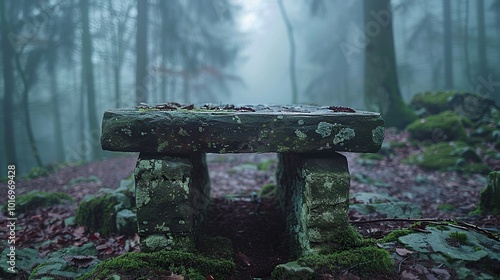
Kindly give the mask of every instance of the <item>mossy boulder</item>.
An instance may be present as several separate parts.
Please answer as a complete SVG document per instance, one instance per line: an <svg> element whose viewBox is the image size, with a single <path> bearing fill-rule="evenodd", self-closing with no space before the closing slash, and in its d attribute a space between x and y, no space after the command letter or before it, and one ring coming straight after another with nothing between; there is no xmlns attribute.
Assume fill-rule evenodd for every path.
<svg viewBox="0 0 500 280"><path fill-rule="evenodd" d="M66 202L73 202L73 198L69 195L65 193L59 192L48 192L40 191L34 190L36 191L31 191L23 195L20 195L16 198L15 213L23 213L29 210L34 209L40 207L47 207L60 204ZM5 215L8 208L8 202L4 204L3 210Z"/></svg>
<svg viewBox="0 0 500 280"><path fill-rule="evenodd" d="M113 207L119 203L116 197L110 194L106 194L96 197L90 198L81 202L77 210L75 218L75 223L85 226L87 230L98 232L105 236L109 236L111 233L116 232L116 226L115 222L116 214Z"/></svg>
<svg viewBox="0 0 500 280"><path fill-rule="evenodd" d="M489 173L488 178L488 183L485 188L481 191L479 204L478 208L479 212L484 213L491 213L495 215L500 215L500 171L494 171Z"/></svg>
<svg viewBox="0 0 500 280"><path fill-rule="evenodd" d="M78 207L75 217L75 223L85 226L88 229L108 237L111 233L118 233L124 235L134 235L137 231L137 218L135 206L135 186L133 176L121 181L119 186L116 190L106 189L101 189L101 194L95 197L91 196L85 198Z"/></svg>
<svg viewBox="0 0 500 280"><path fill-rule="evenodd" d="M437 114L447 111L453 111L458 115L475 121L490 113L492 107L496 106L493 100L479 94L456 91L436 91L432 92L425 92L414 95L409 105L416 110L422 116Z"/></svg>
<svg viewBox="0 0 500 280"><path fill-rule="evenodd" d="M450 111L446 111L436 115L429 116L425 118L417 120L410 124L406 128L410 134L411 138L419 141L427 140L435 142L441 142L459 140L467 142L468 138L463 125L462 120L458 115Z"/></svg>
<svg viewBox="0 0 500 280"><path fill-rule="evenodd" d="M492 170L489 167L481 162L481 159L475 151L464 142L460 141L452 142L437 143L426 147L423 153L409 156L405 162L414 163L425 169L445 171L458 171L466 173L473 173L486 174Z"/></svg>
<svg viewBox="0 0 500 280"><path fill-rule="evenodd" d="M449 101L456 95L461 95L466 92L448 91L432 91L430 92L426 92L415 94L412 98L410 102L410 106L416 110L424 110L426 114L437 114L449 110Z"/></svg>
<svg viewBox="0 0 500 280"><path fill-rule="evenodd" d="M90 272L77 279L118 279L125 276L136 278L125 278L128 279L158 279L163 276L168 272L186 276L191 274L196 276L205 275L203 276L211 275L216 279L226 279L236 274L236 267L233 261L229 259L217 258L210 256L204 256L200 254L183 252L174 250L172 251L161 251L149 253L139 253L135 252L127 253L111 259L106 260L98 265Z"/></svg>

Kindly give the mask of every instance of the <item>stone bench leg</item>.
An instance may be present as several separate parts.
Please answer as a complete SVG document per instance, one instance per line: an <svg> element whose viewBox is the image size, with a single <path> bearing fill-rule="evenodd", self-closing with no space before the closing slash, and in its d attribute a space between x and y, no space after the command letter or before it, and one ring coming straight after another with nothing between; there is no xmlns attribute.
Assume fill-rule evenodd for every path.
<svg viewBox="0 0 500 280"><path fill-rule="evenodd" d="M334 152L316 154L303 154L287 153L279 154L279 163L277 173L278 189L283 210L287 218L287 224L291 245L291 256L296 258L325 250L329 251L338 249L351 237L352 233L347 217L350 181L347 159L342 155Z"/></svg>
<svg viewBox="0 0 500 280"><path fill-rule="evenodd" d="M194 248L194 233L202 220L209 201L210 182L205 158L205 154L167 155L149 155L141 153L134 172L136 185L136 203L139 235L141 239L141 248L143 252L174 249L179 250L190 250Z"/></svg>

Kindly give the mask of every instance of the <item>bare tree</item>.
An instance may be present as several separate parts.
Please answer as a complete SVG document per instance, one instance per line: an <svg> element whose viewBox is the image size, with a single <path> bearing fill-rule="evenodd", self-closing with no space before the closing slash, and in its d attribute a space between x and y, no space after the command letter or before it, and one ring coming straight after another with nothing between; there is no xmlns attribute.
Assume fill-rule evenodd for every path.
<svg viewBox="0 0 500 280"><path fill-rule="evenodd" d="M8 164L13 164L17 163L16 154L15 152L16 148L14 136L14 127L13 122L14 118L13 114L14 110L13 96L16 90L15 88L13 59L15 51L8 37L11 28L7 16L7 11L5 6L6 2L4 1L0 1L0 20L2 28L0 28L1 32L3 67L4 88L3 107L3 130L5 145L4 150Z"/></svg>
<svg viewBox="0 0 500 280"><path fill-rule="evenodd" d="M443 0L443 17L444 19L443 24L444 34L443 38L444 42L443 46L444 64L444 69L445 87L449 89L453 88L453 77L452 56L453 58L452 51L452 42L451 19L451 15L450 0Z"/></svg>
<svg viewBox="0 0 500 280"><path fill-rule="evenodd" d="M404 102L400 93L396 64L392 22L392 16L391 12L387 10L390 5L390 0L364 0L364 14L365 26L374 23L374 14L379 16L384 13L386 20L382 24L379 22L377 35L371 36L365 47L365 68L364 72L365 78L364 92L366 105L369 109L381 112L385 120L387 126L392 127L404 128L408 124L416 119L416 115L408 107Z"/></svg>
<svg viewBox="0 0 500 280"><path fill-rule="evenodd" d="M283 20L285 24L288 36L289 43L290 47L290 79L292 91L292 103L294 104L298 103L298 93L296 76L295 63L296 56L295 43L292 25L284 6L282 0L277 0Z"/></svg>
<svg viewBox="0 0 500 280"><path fill-rule="evenodd" d="M89 19L89 0L80 0L80 8L82 24L82 76L84 77L87 100L87 110L89 126L89 135L86 137L94 137L99 130L99 125L97 117L95 95L95 90L92 57L92 39L90 34ZM98 139L91 139L91 160L99 159L100 146L95 143L99 143Z"/></svg>
<svg viewBox="0 0 500 280"><path fill-rule="evenodd" d="M148 38L147 34L148 30L147 26L148 22L148 0L137 0L137 23L136 46L136 85L135 90L137 103L146 102L148 97L148 87L146 77L147 79L147 63L148 57L147 50L148 44L147 40Z"/></svg>

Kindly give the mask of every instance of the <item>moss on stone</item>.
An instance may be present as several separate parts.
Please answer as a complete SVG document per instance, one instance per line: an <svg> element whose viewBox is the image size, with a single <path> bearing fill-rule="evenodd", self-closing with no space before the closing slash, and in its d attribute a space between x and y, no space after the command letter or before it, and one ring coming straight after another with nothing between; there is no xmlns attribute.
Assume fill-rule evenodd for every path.
<svg viewBox="0 0 500 280"><path fill-rule="evenodd" d="M461 244L466 244L467 242L467 234L462 232L450 232L449 234L449 238L452 243L457 242Z"/></svg>
<svg viewBox="0 0 500 280"><path fill-rule="evenodd" d="M466 92L448 91L435 91L433 92L429 92L419 93L413 96L412 100L410 101L410 105L415 109L419 110L420 109L424 109L430 114L437 114L442 112L448 110L448 103L451 98L456 95L462 95Z"/></svg>
<svg viewBox="0 0 500 280"><path fill-rule="evenodd" d="M161 271L171 271L172 273L188 275L211 275L216 279L225 279L235 274L235 263L230 259L214 258L210 256L204 256L200 254L181 252L183 251L160 251L149 253L139 253L133 252L124 254L114 258L106 260L98 265L90 272L78 279L106 279L113 275L126 275L137 274L146 279L160 276Z"/></svg>
<svg viewBox="0 0 500 280"><path fill-rule="evenodd" d="M417 120L408 125L406 129L408 130L412 139L419 140L429 140L435 142L439 142L459 140L465 141L469 140L463 126L461 117L450 111L446 111L437 115L432 115L422 119Z"/></svg>
<svg viewBox="0 0 500 280"><path fill-rule="evenodd" d="M298 264L295 260L294 262L290 262L276 266L272 273L272 279L281 280L306 280L315 279L316 272L312 268Z"/></svg>
<svg viewBox="0 0 500 280"><path fill-rule="evenodd" d="M488 178L488 183L485 188L481 191L480 198L479 206L478 207L479 213L491 213L495 215L500 214L500 171L494 171L489 173Z"/></svg>
<svg viewBox="0 0 500 280"><path fill-rule="evenodd" d="M105 236L109 236L111 233L116 231L115 216L114 207L118 202L117 198L110 193L81 202L78 208L75 217L75 223L85 226L89 230L95 231Z"/></svg>
<svg viewBox="0 0 500 280"><path fill-rule="evenodd" d="M15 211L18 213L23 213L29 210L40 207L47 207L63 203L64 201L69 202L74 202L73 198L69 195L65 193L59 192L47 192L34 190L22 195L17 196L16 200ZM8 203L5 203L3 208L5 213L7 210Z"/></svg>
<svg viewBox="0 0 500 280"><path fill-rule="evenodd" d="M329 271L335 274L339 274L343 271L347 270L364 277L372 276L375 274L384 274L392 272L394 264L387 251L377 248L374 246L367 246L365 247L355 248L324 255L320 254L303 257L298 260L298 264L304 266L312 268L318 273L322 271Z"/></svg>
<svg viewBox="0 0 500 280"><path fill-rule="evenodd" d="M408 157L406 161L409 163L415 163L423 168L433 170L448 171L453 170L468 173L475 173L486 174L492 169L480 162L480 157L465 143L461 141L455 141L457 142L441 143L434 144L426 148L423 153Z"/></svg>
<svg viewBox="0 0 500 280"><path fill-rule="evenodd" d="M387 242L392 242L397 241L400 236L404 236L413 233L414 231L407 229L403 229L401 230L394 230L390 232L390 233L383 237L382 242L386 243Z"/></svg>
<svg viewBox="0 0 500 280"><path fill-rule="evenodd" d="M202 233L197 237L196 247L198 251L205 255L223 259L232 259L233 255L234 255L232 241L226 237L220 236L208 236Z"/></svg>

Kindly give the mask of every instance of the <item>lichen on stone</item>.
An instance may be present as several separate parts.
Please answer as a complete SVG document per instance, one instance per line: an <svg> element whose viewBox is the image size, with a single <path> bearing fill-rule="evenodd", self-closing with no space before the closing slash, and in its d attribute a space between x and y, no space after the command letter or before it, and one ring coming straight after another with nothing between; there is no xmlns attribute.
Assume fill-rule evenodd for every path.
<svg viewBox="0 0 500 280"><path fill-rule="evenodd" d="M157 225L156 224L155 229L160 231L163 232L169 232L170 230L170 228L164 224L166 223L164 221L161 225Z"/></svg>
<svg viewBox="0 0 500 280"><path fill-rule="evenodd" d="M325 138L331 135L333 127L337 125L338 124L333 124L326 122L320 122L317 127L315 131L316 133L320 134L322 138Z"/></svg>
<svg viewBox="0 0 500 280"><path fill-rule="evenodd" d="M188 136L189 134L186 130L181 127L178 132L179 135L184 136Z"/></svg>
<svg viewBox="0 0 500 280"><path fill-rule="evenodd" d="M240 118L238 117L240 116L234 116L232 119L238 123L241 124L242 122Z"/></svg>
<svg viewBox="0 0 500 280"><path fill-rule="evenodd" d="M173 242L172 238L168 238L164 235L160 234L155 234L147 237L144 241L144 243L150 251L159 251L165 249L170 250Z"/></svg>
<svg viewBox="0 0 500 280"><path fill-rule="evenodd" d="M297 129L296 131L295 129L295 133L297 137L301 140L305 140L307 137L307 135L303 132Z"/></svg>
<svg viewBox="0 0 500 280"><path fill-rule="evenodd" d="M349 140L355 137L355 133L354 129L350 128L342 128L335 136L333 143L336 145L343 142L347 140Z"/></svg>
<svg viewBox="0 0 500 280"><path fill-rule="evenodd" d="M385 130L383 126L379 126L372 130L372 139L374 143L378 144L382 143L385 137Z"/></svg>

